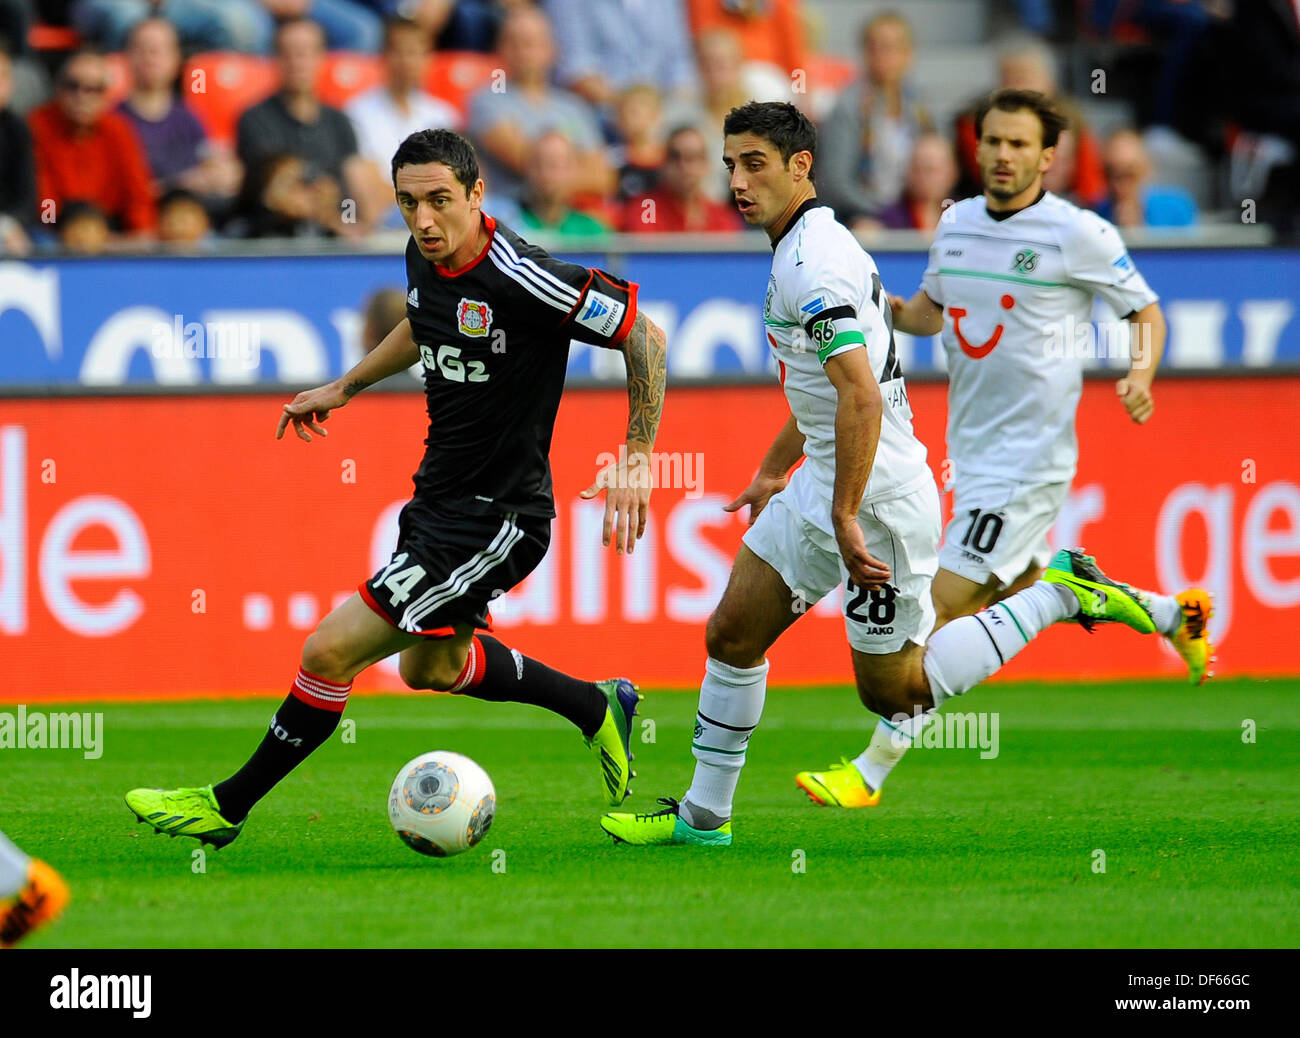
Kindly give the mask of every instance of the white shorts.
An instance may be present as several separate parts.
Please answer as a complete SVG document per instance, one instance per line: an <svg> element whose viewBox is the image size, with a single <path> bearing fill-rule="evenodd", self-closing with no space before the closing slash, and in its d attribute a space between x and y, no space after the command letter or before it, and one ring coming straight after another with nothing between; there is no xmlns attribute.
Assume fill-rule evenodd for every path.
<svg viewBox="0 0 1300 1038"><path fill-rule="evenodd" d="M953 515L945 531L939 562L942 568L982 585L995 577L1001 589L1009 586L1033 564L1046 565L1052 556L1047 537L1059 514L1068 495L1069 483L1023 483L987 476L958 478L954 490Z"/></svg>
<svg viewBox="0 0 1300 1038"><path fill-rule="evenodd" d="M772 497L742 540L753 553L773 567L791 590L798 593L810 607L838 586L843 588L842 604L849 644L858 651L878 655L896 652L909 641L924 645L936 621L930 585L937 570L941 515L937 489L930 478L903 496L863 506L859 519L869 554L890 566L891 585L867 591L851 585L835 538L830 516L834 488L811 478L805 465L796 470L786 488Z"/></svg>

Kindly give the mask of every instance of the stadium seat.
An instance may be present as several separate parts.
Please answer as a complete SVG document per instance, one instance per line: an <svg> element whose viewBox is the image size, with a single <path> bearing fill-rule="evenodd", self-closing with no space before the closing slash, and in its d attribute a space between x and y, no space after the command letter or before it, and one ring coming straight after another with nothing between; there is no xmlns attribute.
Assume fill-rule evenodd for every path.
<svg viewBox="0 0 1300 1038"><path fill-rule="evenodd" d="M500 68L500 60L493 55L476 52L445 51L435 53L424 82L425 89L431 94L448 102L464 114L467 109L469 96L489 83L494 70Z"/></svg>
<svg viewBox="0 0 1300 1038"><path fill-rule="evenodd" d="M318 89L321 99L328 105L341 108L353 97L380 84L384 77L381 59L377 56L341 51L328 53L324 60L318 82Z"/></svg>
<svg viewBox="0 0 1300 1038"><path fill-rule="evenodd" d="M27 31L27 40L29 48L36 51L74 51L82 44L82 38L76 29L70 27L45 24L32 24Z"/></svg>
<svg viewBox="0 0 1300 1038"><path fill-rule="evenodd" d="M185 66L182 92L211 137L220 144L233 145L239 116L248 108L262 100L277 87L278 74L272 59L232 52L219 51L196 54Z"/></svg>

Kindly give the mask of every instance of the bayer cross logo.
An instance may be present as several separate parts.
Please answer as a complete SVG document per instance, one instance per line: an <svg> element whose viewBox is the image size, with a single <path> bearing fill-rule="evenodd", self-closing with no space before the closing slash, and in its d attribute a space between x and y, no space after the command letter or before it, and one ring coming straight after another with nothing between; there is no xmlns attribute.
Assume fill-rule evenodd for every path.
<svg viewBox="0 0 1300 1038"><path fill-rule="evenodd" d="M1036 267L1040 256L1034 250L1027 248L1020 250L1016 255L1013 264L1013 269L1017 272L1023 274L1031 273Z"/></svg>

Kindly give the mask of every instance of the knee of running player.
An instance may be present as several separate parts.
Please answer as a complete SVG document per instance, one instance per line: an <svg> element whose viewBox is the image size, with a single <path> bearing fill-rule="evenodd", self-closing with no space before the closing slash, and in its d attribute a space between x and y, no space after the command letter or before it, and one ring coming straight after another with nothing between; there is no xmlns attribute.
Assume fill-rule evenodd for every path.
<svg viewBox="0 0 1300 1038"><path fill-rule="evenodd" d="M892 718L901 714L909 716L932 709L934 700L918 654L915 664L902 672L886 675L857 674L857 689L861 701L868 710L883 717Z"/></svg>
<svg viewBox="0 0 1300 1038"><path fill-rule="evenodd" d="M705 635L707 652L709 657L737 668L750 668L762 664L767 646L755 644L751 626L744 623L744 617L728 611L721 604L711 615L707 623Z"/></svg>
<svg viewBox="0 0 1300 1038"><path fill-rule="evenodd" d="M399 659L399 673L404 683L413 690L428 690L447 691L457 685L465 669L466 657L464 653L457 654L450 639L442 639L430 644L430 651L411 653L404 652Z"/></svg>
<svg viewBox="0 0 1300 1038"><path fill-rule="evenodd" d="M350 649L346 642L337 635L318 629L305 640L301 658L301 666L307 673L325 680L342 684L351 682L357 673Z"/></svg>

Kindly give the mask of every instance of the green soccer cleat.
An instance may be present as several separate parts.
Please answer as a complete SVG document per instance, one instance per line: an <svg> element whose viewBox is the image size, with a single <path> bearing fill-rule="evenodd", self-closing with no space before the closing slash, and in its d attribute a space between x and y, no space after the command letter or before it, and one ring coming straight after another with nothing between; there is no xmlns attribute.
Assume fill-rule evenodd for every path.
<svg viewBox="0 0 1300 1038"><path fill-rule="evenodd" d="M231 843L240 833L244 823L232 824L221 815L211 786L199 788L181 788L170 790L142 788L129 791L124 798L141 823L150 824L158 834L191 836L219 848Z"/></svg>
<svg viewBox="0 0 1300 1038"><path fill-rule="evenodd" d="M678 801L672 798L659 798L658 802L668 806L663 810L646 814L613 813L604 815L600 822L602 829L617 842L640 846L682 844L691 844L705 846L729 846L732 842L732 826L729 820L716 830L696 830L680 818Z"/></svg>
<svg viewBox="0 0 1300 1038"><path fill-rule="evenodd" d="M637 705L644 697L629 679L617 678L595 683L607 700L605 716L601 726L594 735L586 740L587 745L597 749L602 769L602 784L607 802L611 806L619 806L633 791L627 787L635 773L629 769L634 756L630 750L632 719L637 711Z"/></svg>
<svg viewBox="0 0 1300 1038"><path fill-rule="evenodd" d="M1141 634L1155 633L1156 626L1139 592L1127 585L1111 580L1099 569L1094 558L1077 549L1062 549L1056 553L1043 576L1045 581L1069 588L1077 596L1081 610L1075 619L1087 630L1091 630L1095 623L1121 622Z"/></svg>

